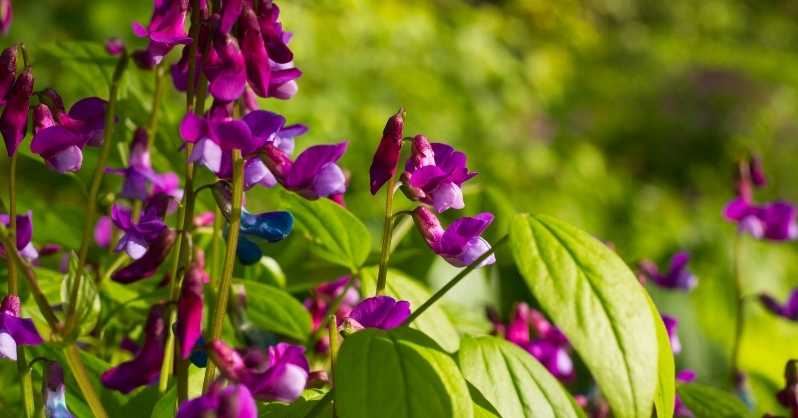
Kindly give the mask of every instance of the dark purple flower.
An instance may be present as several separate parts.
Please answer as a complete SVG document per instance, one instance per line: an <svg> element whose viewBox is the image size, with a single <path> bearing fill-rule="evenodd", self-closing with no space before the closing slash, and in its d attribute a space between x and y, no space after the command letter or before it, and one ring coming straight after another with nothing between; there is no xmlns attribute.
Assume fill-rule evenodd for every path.
<svg viewBox="0 0 798 418"><path fill-rule="evenodd" d="M122 363L104 372L101 377L102 384L108 388L114 389L126 394L139 387L153 383L159 377L163 355L166 335L165 306L161 304L156 304L150 310L144 330L144 341L141 348L133 359Z"/></svg>
<svg viewBox="0 0 798 418"><path fill-rule="evenodd" d="M464 182L476 176L477 172L470 172L466 165L467 156L446 144L438 143L430 143L424 135L417 135L413 140L413 145L411 155L406 164L404 173L402 174L403 190L410 199L422 201L434 207L437 212L442 212L450 208L462 209L464 205L461 187Z"/></svg>
<svg viewBox="0 0 798 418"><path fill-rule="evenodd" d="M16 76L17 64L16 66L17 46L13 45L5 49L4 49L0 55L0 105L5 105L6 101L6 97L13 86Z"/></svg>
<svg viewBox="0 0 798 418"><path fill-rule="evenodd" d="M377 328L387 330L401 326L410 315L410 305L408 301L402 300L397 300L389 296L377 296L361 300L352 310L346 321L348 327L353 329L372 328Z"/></svg>
<svg viewBox="0 0 798 418"><path fill-rule="evenodd" d="M266 352L256 349L248 349L243 355L229 347L223 341L217 340L210 343L211 356L225 377L231 380L245 385L256 399L264 401L275 401L292 402L300 396L306 385L309 374L309 366L304 354L304 348L286 343L279 343L268 348Z"/></svg>
<svg viewBox="0 0 798 418"><path fill-rule="evenodd" d="M271 67L269 63L269 58L255 13L250 7L245 7L239 21L239 27L241 43L241 48L245 59L246 69L249 85L253 92L258 96L263 97L267 97L269 89L271 76Z"/></svg>
<svg viewBox="0 0 798 418"><path fill-rule="evenodd" d="M16 215L16 242L17 250L21 256L29 261L33 261L39 257L39 254L32 242L33 233L32 216L32 212L29 211L23 215ZM6 214L0 214L0 222L8 228L10 225L10 217ZM4 254L5 249L0 246L0 254Z"/></svg>
<svg viewBox="0 0 798 418"><path fill-rule="evenodd" d="M762 164L761 158L757 156L752 156L749 161L750 178L754 186L759 187L764 187L767 185L767 181Z"/></svg>
<svg viewBox="0 0 798 418"><path fill-rule="evenodd" d="M148 38L150 42L145 52L151 62L157 64L161 62L163 58L171 49L180 44L187 45L191 42L185 27L185 23L189 7L188 0L155 0L153 13L150 22L146 27L138 22L133 23L132 28L135 35L142 38Z"/></svg>
<svg viewBox="0 0 798 418"><path fill-rule="evenodd" d="M66 405L65 393L64 376L63 370L58 362L47 361L44 369L43 390L43 394L45 405L45 416L48 418L72 418L75 417L71 414Z"/></svg>
<svg viewBox="0 0 798 418"><path fill-rule="evenodd" d="M179 407L176 418L204 418L208 417L229 418L258 418L256 403L249 390L245 385L237 384L232 384L222 389L219 383L214 383L210 387L207 393L196 398L183 402Z"/></svg>
<svg viewBox="0 0 798 418"><path fill-rule="evenodd" d="M6 97L6 104L0 117L0 132L3 135L8 156L13 156L16 152L17 148L24 138L27 131L27 124L30 105L30 98L33 92L34 80L31 68L28 67L17 77Z"/></svg>
<svg viewBox="0 0 798 418"><path fill-rule="evenodd" d="M759 295L760 301L764 308L768 310L774 314L793 321L798 321L798 288L794 288L789 297L784 304L779 303L775 298L770 295L764 293Z"/></svg>
<svg viewBox="0 0 798 418"><path fill-rule="evenodd" d="M294 191L306 198L311 200L323 197L332 197L336 195L342 195L346 190L346 177L341 169L336 163L342 156L347 148L347 141L332 145L318 145L310 147L301 153L295 161L291 161L290 157L273 143L266 144L264 158L267 165L276 178L286 189Z"/></svg>
<svg viewBox="0 0 798 418"><path fill-rule="evenodd" d="M645 278L652 281L662 287L669 289L688 291L694 288L697 284L697 278L688 270L689 254L685 251L679 251L672 256L667 273L662 274L656 264L649 260L643 260L640 264L641 271Z"/></svg>
<svg viewBox="0 0 798 418"><path fill-rule="evenodd" d="M493 215L487 212L481 213L473 217L463 217L456 220L444 230L435 214L429 209L425 207L419 207L414 210L413 215L416 225L432 250L451 264L457 267L464 267L475 261L483 254L491 249L490 245L481 235L493 221ZM480 267L495 263L495 256L492 254L481 263Z"/></svg>
<svg viewBox="0 0 798 418"><path fill-rule="evenodd" d="M209 91L213 97L221 101L228 102L236 100L243 94L247 81L247 71L245 59L238 42L231 34L217 31L213 37L213 48L209 50L202 63L205 74L210 83Z"/></svg>
<svg viewBox="0 0 798 418"><path fill-rule="evenodd" d="M384 128L381 140L374 155L370 169L370 190L373 195L382 187L382 185L395 175L400 156L403 138L404 116L404 109L400 109L397 113L389 118Z"/></svg>
<svg viewBox="0 0 798 418"><path fill-rule="evenodd" d="M11 294L7 294L0 305L0 358L5 358L16 361L17 357L17 345L38 345L44 343L32 320L27 318L20 318L20 301L17 295Z"/></svg>
<svg viewBox="0 0 798 418"><path fill-rule="evenodd" d="M120 38L116 37L112 37L107 40L105 44L105 49L107 53L113 56L119 56L124 52L125 48L124 42Z"/></svg>
<svg viewBox="0 0 798 418"><path fill-rule="evenodd" d="M11 24L13 16L13 13L11 0L0 0L0 34L7 34Z"/></svg>
<svg viewBox="0 0 798 418"><path fill-rule="evenodd" d="M727 220L737 223L740 231L751 235L757 238L775 241L786 241L798 238L798 223L796 223L796 207L787 201L778 201L761 205L757 205L742 197L737 197L724 208L724 215Z"/></svg>
<svg viewBox="0 0 798 418"><path fill-rule="evenodd" d="M256 0L258 3L258 20L260 25L260 29L270 58L276 63L285 64L293 61L293 55L287 45L291 37L290 32L284 32L282 25L279 21L279 17L280 11L277 5L271 0Z"/></svg>
<svg viewBox="0 0 798 418"><path fill-rule="evenodd" d="M189 357L197 341L201 338L204 298L203 287L209 280L208 274L205 270L205 264L204 253L198 249L192 262L187 269L182 285L178 306L177 326L176 335L180 345L180 353L184 359Z"/></svg>
<svg viewBox="0 0 798 418"><path fill-rule="evenodd" d="M298 69L294 67L292 62L287 64L271 64L271 75L269 87L268 96L283 100L288 100L297 94L299 88L296 79L302 76L302 72Z"/></svg>
<svg viewBox="0 0 798 418"><path fill-rule="evenodd" d="M685 406L677 392L674 403L674 417L693 417L693 413ZM696 375L694 371L689 369L685 369L680 371L676 374L676 381L679 383L687 383L691 382L695 379Z"/></svg>
<svg viewBox="0 0 798 418"><path fill-rule="evenodd" d="M662 319L667 331L669 337L672 350L674 354L679 354L681 351L681 345L679 337L677 331L678 324L678 320L674 317L666 315L661 315Z"/></svg>
<svg viewBox="0 0 798 418"><path fill-rule="evenodd" d="M150 277L157 271L168 255L176 237L176 233L169 228L165 228L154 241L151 242L147 251L142 257L116 272L112 276L112 280L122 283L129 283Z"/></svg>
<svg viewBox="0 0 798 418"><path fill-rule="evenodd" d="M791 359L786 363L784 375L785 377L785 385L783 389L778 392L776 397L779 403L784 407L790 410L792 418L798 416L798 360Z"/></svg>
<svg viewBox="0 0 798 418"><path fill-rule="evenodd" d="M137 260L144 256L154 241L158 240L167 227L163 220L167 206L165 202L168 198L164 196L160 203L157 202L146 207L138 222L134 222L130 209L115 204L112 208L112 219L117 228L123 231L124 235L120 239L116 248L117 252L124 250L132 259Z"/></svg>

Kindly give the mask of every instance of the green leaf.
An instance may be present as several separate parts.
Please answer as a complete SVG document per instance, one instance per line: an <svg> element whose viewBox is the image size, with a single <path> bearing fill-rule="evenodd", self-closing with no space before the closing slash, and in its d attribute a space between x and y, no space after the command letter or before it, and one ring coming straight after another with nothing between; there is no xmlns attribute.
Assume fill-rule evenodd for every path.
<svg viewBox="0 0 798 418"><path fill-rule="evenodd" d="M573 418L584 417L581 411L570 399L570 395L554 377L530 354L512 343L490 336L465 337L458 355L458 361L465 377L503 417L564 417Z"/></svg>
<svg viewBox="0 0 798 418"><path fill-rule="evenodd" d="M460 344L459 335L446 314L439 304L435 304L422 315L414 321L411 327L420 330L431 338L445 350L452 353L457 350ZM395 298L408 301L412 309L418 308L430 298L431 292L424 285L396 270L389 269L387 273L386 294ZM378 267L370 267L362 270L361 287L361 292L364 297L369 297L375 295Z"/></svg>
<svg viewBox="0 0 798 418"><path fill-rule="evenodd" d="M371 238L367 227L357 218L345 208L328 199L320 199L311 201L294 194L286 193L283 200L296 219L297 228L304 232L311 241L311 247L315 253L329 262L347 267L354 273L366 260L371 249Z"/></svg>
<svg viewBox="0 0 798 418"><path fill-rule="evenodd" d="M316 389L309 389L298 399L291 404L287 404L279 402L271 402L258 408L258 414L259 418L304 418L316 405L325 396L326 392ZM317 415L319 417L332 417L332 402L329 405L323 408Z"/></svg>
<svg viewBox="0 0 798 418"><path fill-rule="evenodd" d="M674 358L670 341L667 331L659 313L651 298L647 298L650 307L655 318L658 346L658 375L657 388L654 400L657 417L662 418L668 418L672 417L674 413L675 391L675 369Z"/></svg>
<svg viewBox="0 0 798 418"><path fill-rule="evenodd" d="M335 398L339 416L349 418L374 418L448 417L469 418L473 417L473 408L467 385L454 361L446 354L428 337L416 330L403 327L388 331L376 329L369 329L358 332L346 338L340 349L335 369L336 389Z"/></svg>
<svg viewBox="0 0 798 418"><path fill-rule="evenodd" d="M729 393L711 386L695 383L680 384L678 390L681 398L685 405L692 411L696 418L741 418L747 416L749 412L745 404L735 396Z"/></svg>
<svg viewBox="0 0 798 418"><path fill-rule="evenodd" d="M101 310L101 302L96 285L94 276L88 269L84 269L83 276L80 281L80 287L78 290L75 305L76 324L78 324L76 336L86 335L95 327L99 319ZM61 300L64 306L64 311L68 313L70 301L69 298L73 291L78 274L78 256L72 251L69 261L69 271L61 283L60 292Z"/></svg>
<svg viewBox="0 0 798 418"><path fill-rule="evenodd" d="M176 386L172 386L158 401L155 405L152 410L151 418L173 418L176 414L177 405Z"/></svg>
<svg viewBox="0 0 798 418"><path fill-rule="evenodd" d="M593 375L617 418L650 418L658 383L658 349L655 316L647 302L647 295L635 276L617 255L602 243L581 230L549 217L519 214L514 218L511 229L511 246L516 264L530 289L542 307L567 336Z"/></svg>
<svg viewBox="0 0 798 418"><path fill-rule="evenodd" d="M301 303L288 293L278 288L248 280L239 281L245 286L247 297L246 310L247 318L259 328L289 337L299 341L305 341L310 334L312 326L310 315Z"/></svg>

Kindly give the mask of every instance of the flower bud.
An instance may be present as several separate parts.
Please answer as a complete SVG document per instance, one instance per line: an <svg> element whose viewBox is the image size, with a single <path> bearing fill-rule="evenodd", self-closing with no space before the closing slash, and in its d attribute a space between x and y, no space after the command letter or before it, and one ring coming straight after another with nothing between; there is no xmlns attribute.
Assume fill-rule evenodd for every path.
<svg viewBox="0 0 798 418"><path fill-rule="evenodd" d="M12 86L16 77L16 66L17 46L13 45L10 47L5 49L0 56L0 104L5 104L6 100L6 97Z"/></svg>
<svg viewBox="0 0 798 418"><path fill-rule="evenodd" d="M8 93L6 105L0 118L0 131L4 138L7 152L9 157L14 155L19 145L24 138L27 130L27 126L28 114L30 106L30 98L33 92L34 80L31 68L27 68L16 80Z"/></svg>
<svg viewBox="0 0 798 418"><path fill-rule="evenodd" d="M401 152L403 137L404 120L403 116L404 110L400 108L398 112L389 118L384 128L382 138L374 155L370 169L370 190L373 195L382 187L382 185L395 175Z"/></svg>

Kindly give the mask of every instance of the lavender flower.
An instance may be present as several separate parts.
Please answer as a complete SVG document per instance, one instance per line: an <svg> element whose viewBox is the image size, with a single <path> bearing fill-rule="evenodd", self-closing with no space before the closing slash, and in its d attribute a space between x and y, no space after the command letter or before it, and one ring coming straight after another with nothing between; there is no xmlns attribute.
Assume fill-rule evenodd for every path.
<svg viewBox="0 0 798 418"><path fill-rule="evenodd" d="M163 356L166 334L165 305L156 303L150 310L144 331L144 341L140 349L133 359L122 363L104 372L101 377L102 384L108 388L114 389L126 394L139 387L153 383L159 377Z"/></svg>
<svg viewBox="0 0 798 418"><path fill-rule="evenodd" d="M490 245L481 235L493 221L493 215L487 212L479 214L473 217L464 217L456 220L444 230L435 214L429 209L425 207L419 207L414 210L413 215L416 225L432 250L454 266L459 267L464 267L475 261L482 255L491 249ZM495 256L492 254L481 263L480 267L495 263Z"/></svg>
<svg viewBox="0 0 798 418"><path fill-rule="evenodd" d="M102 248L107 248L111 243L113 236L113 222L109 216L102 216L98 218L98 219L94 229L94 239L97 245Z"/></svg>
<svg viewBox="0 0 798 418"><path fill-rule="evenodd" d="M30 98L33 92L34 80L31 68L27 67L16 79L9 91L6 97L6 104L0 117L0 133L2 133L5 143L8 156L13 156L16 152L17 148L24 138L27 131L27 122L30 105Z"/></svg>
<svg viewBox="0 0 798 418"><path fill-rule="evenodd" d="M266 143L264 161L277 180L287 189L295 192L308 199L314 200L324 196L333 199L344 194L347 186L347 181L342 169L336 163L343 155L347 148L347 141L332 145L318 145L310 147L301 153L295 161L291 161L290 157L273 143Z"/></svg>
<svg viewBox="0 0 798 418"><path fill-rule="evenodd" d="M674 317L666 315L661 315L663 321L670 340L671 347L674 354L679 354L681 351L681 343L677 333L678 319Z"/></svg>
<svg viewBox="0 0 798 418"><path fill-rule="evenodd" d="M668 272L663 274L653 262L649 260L643 260L640 264L641 271L645 278L664 288L676 290L688 291L694 288L697 284L697 278L688 270L687 266L690 256L686 251L679 251L672 256Z"/></svg>
<svg viewBox="0 0 798 418"><path fill-rule="evenodd" d="M125 233L120 239L116 249L117 252L124 250L132 259L137 260L143 257L150 247L152 243L158 239L167 227L163 220L167 208L169 197L163 195L159 195L155 198L150 200L144 210L139 221L135 224L132 218L132 212L128 209L115 204L112 208L112 219L114 224Z"/></svg>
<svg viewBox="0 0 798 418"><path fill-rule="evenodd" d="M172 48L180 44L187 45L191 43L191 39L186 31L185 23L189 7L188 0L155 0L153 13L150 22L146 27L138 22L134 22L132 26L133 33L138 37L150 39L146 51L137 53L137 62L149 62L154 66L161 62L164 56L170 52Z"/></svg>
<svg viewBox="0 0 798 418"><path fill-rule="evenodd" d="M16 244L17 250L22 257L28 261L32 261L38 258L39 254L32 242L33 229L32 212L28 211L25 215L16 215ZM10 225L10 217L6 214L0 214L0 222L8 228ZM0 254L4 254L5 248L0 246Z"/></svg>
<svg viewBox="0 0 798 418"><path fill-rule="evenodd" d="M377 328L387 330L397 328L403 324L410 314L410 305L408 301L402 300L397 300L389 296L378 296L361 300L352 310L349 316L345 321L345 328L352 330L357 330L365 328Z"/></svg>
<svg viewBox="0 0 798 418"><path fill-rule="evenodd" d="M418 135L414 137L411 155L406 164L404 173L402 174L403 190L408 198L426 203L434 207L436 211L440 213L450 208L462 209L464 205L461 187L464 182L476 176L477 172L470 172L467 167L465 154L456 150L448 145L440 143L430 143L424 135Z"/></svg>
<svg viewBox="0 0 798 418"><path fill-rule="evenodd" d="M16 361L17 357L17 345L41 345L43 341L32 320L27 318L20 318L20 301L18 296L14 294L9 294L5 296L0 305L0 358L5 358Z"/></svg>
<svg viewBox="0 0 798 418"><path fill-rule="evenodd" d="M784 304L779 303L775 298L770 295L764 293L759 295L760 301L765 309L776 315L792 321L798 321L798 288L794 288L790 295Z"/></svg>
<svg viewBox="0 0 798 418"><path fill-rule="evenodd" d="M178 302L178 311L176 327L176 335L180 344L180 353L184 359L190 356L197 341L201 338L204 298L203 287L209 280L208 274L205 270L205 262L204 253L198 249L186 272L182 285L181 293Z"/></svg>
<svg viewBox="0 0 798 418"><path fill-rule="evenodd" d="M66 405L64 378L63 370L59 363L48 361L45 366L43 385L43 394L45 405L45 416L48 418L72 418L75 417L71 414Z"/></svg>
<svg viewBox="0 0 798 418"><path fill-rule="evenodd" d="M395 175L400 156L403 138L404 116L403 117L404 109L400 109L396 114L389 118L384 128L381 140L374 155L370 169L370 190L373 196L382 186L382 185Z"/></svg>
<svg viewBox="0 0 798 418"><path fill-rule="evenodd" d="M249 390L245 385L237 384L231 384L224 388L218 383L213 383L209 388L207 393L197 398L189 400L181 404L176 415L177 418L204 418L208 417L233 418L258 418L256 403Z"/></svg>

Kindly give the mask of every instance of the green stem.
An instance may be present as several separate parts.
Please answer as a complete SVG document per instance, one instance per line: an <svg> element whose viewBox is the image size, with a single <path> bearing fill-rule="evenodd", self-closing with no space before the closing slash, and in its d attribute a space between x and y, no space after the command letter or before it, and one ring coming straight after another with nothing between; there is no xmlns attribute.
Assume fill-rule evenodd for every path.
<svg viewBox="0 0 798 418"><path fill-rule="evenodd" d="M9 233L12 243L16 244L16 189L15 185L16 181L16 173L17 153L10 157L8 186L9 192ZM11 294L17 295L19 291L17 276L17 269L15 263L8 263L8 293Z"/></svg>
<svg viewBox="0 0 798 418"><path fill-rule="evenodd" d="M337 325L334 314L327 316L328 327L328 331L330 342L330 383L334 388L335 382L335 368L337 359L338 337ZM333 411L333 418L337 418L336 407L334 401L332 405Z"/></svg>
<svg viewBox="0 0 798 418"><path fill-rule="evenodd" d="M396 186L396 178L392 177L387 183L383 233L382 236L381 251L376 292L377 296L383 294L385 289L387 276L387 270L390 252L389 251L392 235L393 228L392 209Z"/></svg>
<svg viewBox="0 0 798 418"><path fill-rule="evenodd" d="M70 293L65 330L67 334L75 324L75 310L78 294L89 249L93 236L94 219L97 211L97 199L105 172L106 163L111 151L115 119L115 111L119 86L121 80L127 67L128 59L127 53L123 53L116 66L110 88L109 97L105 115L104 137L100 155L95 170L87 203L86 213L81 245L78 256L78 267L74 287Z"/></svg>
<svg viewBox="0 0 798 418"><path fill-rule="evenodd" d="M738 232L735 239L734 251L735 301L736 306L735 327L733 341L731 361L731 378L732 384L736 384L738 375L740 371L739 366L739 357L742 338L744 332L745 312L745 299L743 295L742 270L742 257L743 238L742 234Z"/></svg>
<svg viewBox="0 0 798 418"><path fill-rule="evenodd" d="M80 357L80 353L73 343L64 348L64 353L67 364L82 393L85 400L92 412L95 418L107 418L108 416L90 380L87 372Z"/></svg>
<svg viewBox="0 0 798 418"><path fill-rule="evenodd" d="M506 234L496 242L489 250L484 253L465 268L442 287L421 306L412 312L405 322L406 325L411 323L428 309L458 283L472 271L478 267L482 262L488 258L501 246L508 241L508 237Z"/></svg>
<svg viewBox="0 0 798 418"><path fill-rule="evenodd" d="M163 94L164 88L165 63L163 62L156 66L154 73L155 80L154 81L154 88L150 113L147 121L146 130L151 141L155 141L155 137L157 132L157 123L161 100Z"/></svg>
<svg viewBox="0 0 798 418"><path fill-rule="evenodd" d="M402 218L397 225L393 228L391 243L389 249L389 253L392 254L396 249L406 235L412 228L414 224L413 219L410 215Z"/></svg>
<svg viewBox="0 0 798 418"><path fill-rule="evenodd" d="M106 283L116 271L130 260L126 253L122 252L117 257L104 273L101 277L98 284Z"/></svg>
<svg viewBox="0 0 798 418"><path fill-rule="evenodd" d="M34 406L34 399L33 386L31 372L26 360L25 350L23 345L17 345L17 366L20 377L20 382L23 406L25 417L29 418L33 417L35 407Z"/></svg>
<svg viewBox="0 0 798 418"><path fill-rule="evenodd" d="M208 343L220 339L225 318L234 268L236 260L236 253L239 235L243 190L243 175L244 161L239 150L233 150L233 185L232 210L225 254L225 260L216 296L216 304L214 309ZM214 377L215 369L213 363L209 363L206 369L202 392L206 392Z"/></svg>

